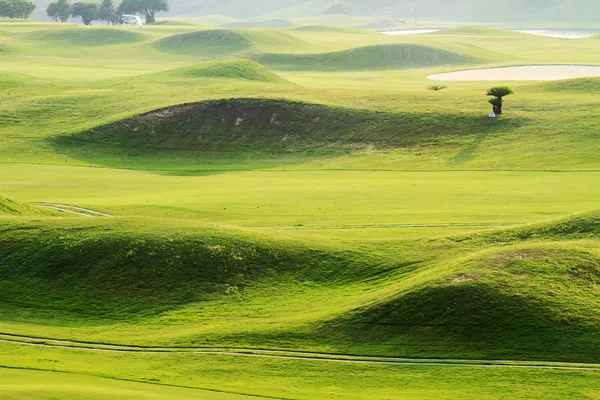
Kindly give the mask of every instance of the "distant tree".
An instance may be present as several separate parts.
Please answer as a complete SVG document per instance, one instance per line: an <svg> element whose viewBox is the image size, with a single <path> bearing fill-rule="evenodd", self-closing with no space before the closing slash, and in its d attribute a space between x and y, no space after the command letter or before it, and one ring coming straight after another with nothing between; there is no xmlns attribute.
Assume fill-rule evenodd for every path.
<svg viewBox="0 0 600 400"><path fill-rule="evenodd" d="M118 8L118 15L131 14L141 14L145 16L146 20L146 24L156 23L155 14L158 12L164 12L169 11L169 7L168 0L123 0L123 1Z"/></svg>
<svg viewBox="0 0 600 400"><path fill-rule="evenodd" d="M115 4L112 0L104 0L100 6L98 11L97 18L110 24L117 24L118 20Z"/></svg>
<svg viewBox="0 0 600 400"><path fill-rule="evenodd" d="M71 13L73 17L81 17L84 25L91 25L93 20L97 19L97 16L99 7L97 3L89 2L76 2L71 7Z"/></svg>
<svg viewBox="0 0 600 400"><path fill-rule="evenodd" d="M47 15L55 21L53 22L58 22L59 20L59 18L57 8L57 3L55 2L53 2L49 4L46 11Z"/></svg>
<svg viewBox="0 0 600 400"><path fill-rule="evenodd" d="M58 1L50 3L47 9L47 15L52 18L56 22L60 21L66 23L71 13L71 7L67 0L58 0Z"/></svg>
<svg viewBox="0 0 600 400"><path fill-rule="evenodd" d="M327 6L324 11L324 14L339 14L352 15L353 13L351 8L345 4L343 0L333 0L332 3Z"/></svg>
<svg viewBox="0 0 600 400"><path fill-rule="evenodd" d="M25 19L29 18L37 6L30 0L0 0L0 17L7 17L13 19Z"/></svg>
<svg viewBox="0 0 600 400"><path fill-rule="evenodd" d="M487 91L487 96L493 96L488 101L493 107L493 112L498 115L502 114L503 102L503 98L514 93L509 87L503 86L499 87L493 87Z"/></svg>

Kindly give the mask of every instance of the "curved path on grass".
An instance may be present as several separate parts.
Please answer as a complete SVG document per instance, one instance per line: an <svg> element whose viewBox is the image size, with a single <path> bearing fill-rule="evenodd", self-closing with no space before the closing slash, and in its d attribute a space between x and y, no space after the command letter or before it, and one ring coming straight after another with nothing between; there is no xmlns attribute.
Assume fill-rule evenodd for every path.
<svg viewBox="0 0 600 400"><path fill-rule="evenodd" d="M534 65L526 66L482 69L466 70L447 73L430 75L427 79L442 81L548 81L592 77L600 77L600 66L568 65Z"/></svg>
<svg viewBox="0 0 600 400"><path fill-rule="evenodd" d="M93 210L81 207L66 204L54 203L35 203L36 205L47 208L80 216L93 218L94 217L113 217L113 215L108 214Z"/></svg>
<svg viewBox="0 0 600 400"><path fill-rule="evenodd" d="M0 343L6 343L20 345L97 352L160 354L168 354L175 353L180 354L219 355L266 358L289 360L349 363L379 365L468 367L487 368L493 367L508 368L571 370L600 371L600 364L593 364L558 362L533 361L499 360L436 359L427 359L388 357L360 356L278 350L233 348L187 347L150 347L94 343L27 336L0 333Z"/></svg>

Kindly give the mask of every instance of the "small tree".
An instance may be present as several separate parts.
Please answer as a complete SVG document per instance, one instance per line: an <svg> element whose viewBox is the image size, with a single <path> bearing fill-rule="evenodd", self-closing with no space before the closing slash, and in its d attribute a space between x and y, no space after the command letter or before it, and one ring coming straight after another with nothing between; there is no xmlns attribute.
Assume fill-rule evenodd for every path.
<svg viewBox="0 0 600 400"><path fill-rule="evenodd" d="M502 114L503 102L503 98L509 95L513 94L513 92L510 88L505 86L499 87L493 87L487 91L487 96L493 96L488 101L493 107L493 112L498 115Z"/></svg>
<svg viewBox="0 0 600 400"><path fill-rule="evenodd" d="M164 12L169 11L169 7L168 0L123 0L119 7L117 12L119 15L130 14L136 14L138 13L144 15L146 19L146 24L156 23L155 14L158 12Z"/></svg>
<svg viewBox="0 0 600 400"><path fill-rule="evenodd" d="M0 17L7 17L13 19L25 19L29 18L37 6L30 0L0 0Z"/></svg>
<svg viewBox="0 0 600 400"><path fill-rule="evenodd" d="M73 4L71 8L71 12L73 17L81 17L84 25L91 25L93 20L97 19L98 8L99 10L98 4L90 2L78 2Z"/></svg>
<svg viewBox="0 0 600 400"><path fill-rule="evenodd" d="M116 24L118 19L117 16L116 9L115 5L112 0L104 0L99 8L97 16L101 21L105 21L109 24Z"/></svg>
<svg viewBox="0 0 600 400"><path fill-rule="evenodd" d="M66 23L71 13L71 7L67 0L57 0L59 1L50 3L47 9L47 15L52 18L56 22L60 21Z"/></svg>

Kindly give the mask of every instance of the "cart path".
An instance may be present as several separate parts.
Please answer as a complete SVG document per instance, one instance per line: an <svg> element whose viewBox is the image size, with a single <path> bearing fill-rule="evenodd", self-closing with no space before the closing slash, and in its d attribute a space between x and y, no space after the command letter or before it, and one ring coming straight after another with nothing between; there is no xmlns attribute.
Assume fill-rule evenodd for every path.
<svg viewBox="0 0 600 400"><path fill-rule="evenodd" d="M38 202L40 203L35 203L36 205L47 208L80 216L92 218L95 217L113 217L113 215L108 214L93 210L77 206L70 205L66 204L56 203Z"/></svg>
<svg viewBox="0 0 600 400"><path fill-rule="evenodd" d="M279 350L212 347L149 347L95 343L17 335L0 333L0 343L39 347L57 348L77 351L152 354L178 354L215 355L249 357L304 361L321 362L331 362L374 365L467 367L484 368L516 368L566 370L600 371L600 364L573 363L563 362L536 361L498 360L439 359L428 359L389 357L363 356L346 355Z"/></svg>

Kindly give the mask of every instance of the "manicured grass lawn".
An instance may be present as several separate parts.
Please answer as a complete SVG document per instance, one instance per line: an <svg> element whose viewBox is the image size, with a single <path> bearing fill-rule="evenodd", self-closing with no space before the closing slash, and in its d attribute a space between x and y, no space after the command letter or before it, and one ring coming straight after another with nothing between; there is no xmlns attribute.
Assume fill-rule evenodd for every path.
<svg viewBox="0 0 600 400"><path fill-rule="evenodd" d="M596 39L569 41L477 28L403 37L349 29L314 28L214 30L190 24L147 26L140 30L1 21L0 46L0 332L85 341L141 345L253 347L373 355L599 362L599 222L600 178L597 103L598 78L554 83L509 83L516 93L506 99L506 116L489 121L485 93L491 82L450 82L442 92L426 91L429 74L468 68L551 63L600 64ZM600 398L597 372L422 366L390 366L207 355L105 353L1 344L0 396L4 398L240 399L249 396L296 399L397 399ZM33 206L35 202L63 203L114 214L114 218L58 217ZM138 117L163 107L198 102L187 115L169 109Z"/></svg>

